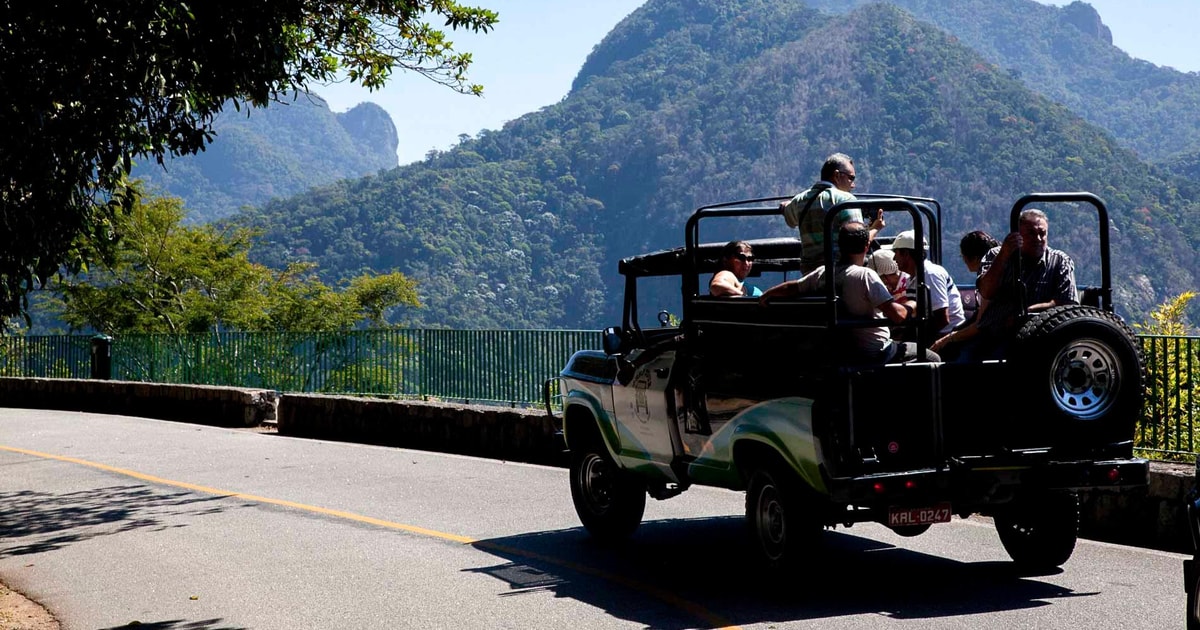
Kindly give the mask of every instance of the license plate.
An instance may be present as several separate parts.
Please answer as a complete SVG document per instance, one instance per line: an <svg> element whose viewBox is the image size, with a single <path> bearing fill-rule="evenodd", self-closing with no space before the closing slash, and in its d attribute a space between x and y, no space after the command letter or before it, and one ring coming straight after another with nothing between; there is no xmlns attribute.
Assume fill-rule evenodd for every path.
<svg viewBox="0 0 1200 630"><path fill-rule="evenodd" d="M932 506L911 508L890 507L888 514L888 527L898 527L949 522L951 515L951 505L946 501Z"/></svg>

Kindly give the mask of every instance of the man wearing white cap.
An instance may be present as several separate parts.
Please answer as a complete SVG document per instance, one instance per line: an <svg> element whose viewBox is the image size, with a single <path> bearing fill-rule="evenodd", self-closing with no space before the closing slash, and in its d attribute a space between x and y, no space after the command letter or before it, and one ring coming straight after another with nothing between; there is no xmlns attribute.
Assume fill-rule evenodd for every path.
<svg viewBox="0 0 1200 630"><path fill-rule="evenodd" d="M866 266L876 271L895 299L904 300L906 296L906 291L911 277L901 271L895 260L893 250L881 248L870 255L866 260Z"/></svg>
<svg viewBox="0 0 1200 630"><path fill-rule="evenodd" d="M930 310L929 331L931 342L952 331L965 322L965 314L960 293L952 278L945 268L925 258L924 263L925 283L929 290ZM917 267L917 258L914 231L908 230L898 234L891 246L895 260L900 270L915 278L909 286L915 300L915 282Z"/></svg>

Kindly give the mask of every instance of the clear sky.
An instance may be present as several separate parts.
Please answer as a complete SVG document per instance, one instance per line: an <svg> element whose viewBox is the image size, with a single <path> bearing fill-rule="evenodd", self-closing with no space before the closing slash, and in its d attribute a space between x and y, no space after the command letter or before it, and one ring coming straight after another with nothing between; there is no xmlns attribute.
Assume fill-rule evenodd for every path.
<svg viewBox="0 0 1200 630"><path fill-rule="evenodd" d="M460 133L474 135L484 129L499 129L506 122L560 101L570 91L571 83L591 51L616 24L647 0L465 0L466 4L489 7L499 13L499 22L492 32L482 35L452 31L449 36L456 50L471 52L474 60L469 71L470 81L484 86L483 97L464 96L412 73L395 74L384 89L372 93L360 87L341 84L312 90L328 101L333 111L343 111L365 100L377 103L389 112L399 132L400 164L421 160L430 149L445 150L456 144Z"/></svg>
<svg viewBox="0 0 1200 630"><path fill-rule="evenodd" d="M448 150L462 133L473 135L484 129L498 129L508 121L557 102L567 95L574 77L595 45L622 19L646 0L471 0L467 2L497 10L501 19L494 31L487 34L451 33L456 50L472 52L474 59L470 73L471 81L485 86L484 97L463 96L416 75L402 73L394 75L388 86L373 93L357 86L341 84L314 89L329 102L333 111L344 111L363 101L376 102L389 112L398 129L400 164L421 160L430 149ZM1200 0L1089 0L1113 34L1114 44L1137 58L1189 72L1200 72ZM1046 4L1063 5L1070 1L1054 0Z"/></svg>

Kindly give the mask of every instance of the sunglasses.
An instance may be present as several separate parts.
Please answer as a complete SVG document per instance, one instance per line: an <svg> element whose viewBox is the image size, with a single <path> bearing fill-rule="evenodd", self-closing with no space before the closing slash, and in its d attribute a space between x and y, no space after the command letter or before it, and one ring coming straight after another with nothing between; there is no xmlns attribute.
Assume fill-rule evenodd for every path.
<svg viewBox="0 0 1200 630"><path fill-rule="evenodd" d="M754 262L754 256L750 254L739 253L734 256L735 258L744 262Z"/></svg>
<svg viewBox="0 0 1200 630"><path fill-rule="evenodd" d="M853 182L857 179L855 174L847 173L848 172L838 170L837 172L842 174L847 177L849 181Z"/></svg>

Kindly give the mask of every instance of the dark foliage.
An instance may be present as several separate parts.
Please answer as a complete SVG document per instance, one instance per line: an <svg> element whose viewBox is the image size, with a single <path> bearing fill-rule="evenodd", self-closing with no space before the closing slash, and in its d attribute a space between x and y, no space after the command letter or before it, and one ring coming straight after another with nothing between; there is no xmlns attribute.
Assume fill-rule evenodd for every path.
<svg viewBox="0 0 1200 630"><path fill-rule="evenodd" d="M132 208L135 195L126 181L134 157L156 160L198 152L211 140L213 118L229 99L240 105L264 105L276 96L303 89L310 81L328 81L338 72L369 87L379 87L396 68L418 72L469 94L483 89L465 82L470 55L454 51L444 32L425 21L436 18L451 29L489 30L498 18L493 11L460 5L452 0L351 1L303 0L295 2L209 0L205 2L110 0L66 0L58 2L10 0L0 12L0 87L5 99L0 111L0 288L0 316L20 313L26 293L61 269L80 270L90 262L78 246L81 239L98 242L110 237L116 213Z"/></svg>

